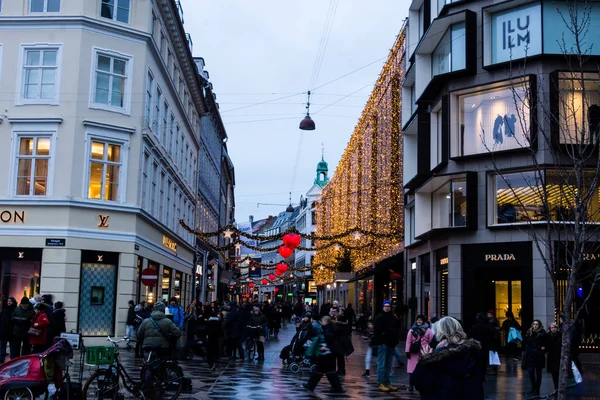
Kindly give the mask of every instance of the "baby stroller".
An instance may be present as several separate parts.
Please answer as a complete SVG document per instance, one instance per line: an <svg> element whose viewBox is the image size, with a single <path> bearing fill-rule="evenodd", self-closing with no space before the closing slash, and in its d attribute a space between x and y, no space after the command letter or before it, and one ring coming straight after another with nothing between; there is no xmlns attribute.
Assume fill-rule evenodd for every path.
<svg viewBox="0 0 600 400"><path fill-rule="evenodd" d="M43 352L38 354L33 354L15 358L0 366L0 399L9 400L32 400L45 393L45 399L49 397L48 388L49 383L53 383L58 390L63 386L63 372L67 367L67 362L73 357L73 353L70 343L65 339L58 339L50 348Z"/></svg>
<svg viewBox="0 0 600 400"><path fill-rule="evenodd" d="M301 368L307 368L313 373L317 366L311 362L305 355L307 344L310 343L307 338L305 331L299 331L292 339L291 343L283 348L280 353L280 357L284 367L288 367L291 372L296 374L296 373L300 372Z"/></svg>

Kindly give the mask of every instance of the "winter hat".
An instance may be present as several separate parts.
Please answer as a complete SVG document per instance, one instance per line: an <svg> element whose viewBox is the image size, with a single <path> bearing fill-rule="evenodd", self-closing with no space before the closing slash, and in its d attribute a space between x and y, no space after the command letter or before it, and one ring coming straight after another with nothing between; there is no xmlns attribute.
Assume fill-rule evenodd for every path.
<svg viewBox="0 0 600 400"><path fill-rule="evenodd" d="M427 322L427 319L425 315L421 314L420 314L418 315L417 315L416 319L420 319L425 322Z"/></svg>
<svg viewBox="0 0 600 400"><path fill-rule="evenodd" d="M31 305L29 298L28 299L25 295L24 298L23 296L20 302L20 305Z"/></svg>
<svg viewBox="0 0 600 400"><path fill-rule="evenodd" d="M495 315L495 314L494 310L488 310L487 313L490 314Z"/></svg>
<svg viewBox="0 0 600 400"><path fill-rule="evenodd" d="M260 308L256 306L254 308L253 306L253 311L256 312L256 311L260 311Z"/></svg>
<svg viewBox="0 0 600 400"><path fill-rule="evenodd" d="M164 313L165 311L166 306L165 305L163 302L157 302L154 306L153 310L155 311L159 311Z"/></svg>
<svg viewBox="0 0 600 400"><path fill-rule="evenodd" d="M386 300L384 301L382 306L384 306L389 305L391 308L392 304L390 300Z"/></svg>
<svg viewBox="0 0 600 400"><path fill-rule="evenodd" d="M138 306L137 304L134 308L134 311L137 312L141 311L142 307L142 306L138 304Z"/></svg>

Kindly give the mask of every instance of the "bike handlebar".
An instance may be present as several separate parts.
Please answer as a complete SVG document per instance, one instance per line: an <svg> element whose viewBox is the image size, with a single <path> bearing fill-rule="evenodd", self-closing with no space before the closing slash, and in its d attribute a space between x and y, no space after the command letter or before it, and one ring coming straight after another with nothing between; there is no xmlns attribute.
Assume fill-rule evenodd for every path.
<svg viewBox="0 0 600 400"><path fill-rule="evenodd" d="M109 334L106 340L113 344L113 345L118 346L118 344L122 342L127 340L128 338L129 337L125 336L121 339L116 340L111 338L110 334Z"/></svg>

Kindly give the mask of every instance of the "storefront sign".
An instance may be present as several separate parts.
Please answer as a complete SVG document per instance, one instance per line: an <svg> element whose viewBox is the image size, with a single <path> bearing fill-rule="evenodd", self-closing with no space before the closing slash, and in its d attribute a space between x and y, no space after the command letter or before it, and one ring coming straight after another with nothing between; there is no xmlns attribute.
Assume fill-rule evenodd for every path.
<svg viewBox="0 0 600 400"><path fill-rule="evenodd" d="M531 242L506 242L504 243L491 243L467 245L462 245L462 255L463 265L472 267L491 266L495 266L506 267L510 266L519 267L527 267L532 265L532 246Z"/></svg>
<svg viewBox="0 0 600 400"><path fill-rule="evenodd" d="M15 223L19 222L24 223L25 219L25 211L17 211L4 210L0 211L0 221L3 223Z"/></svg>
<svg viewBox="0 0 600 400"><path fill-rule="evenodd" d="M594 253L583 253L583 260L588 261L600 260L600 254Z"/></svg>
<svg viewBox="0 0 600 400"><path fill-rule="evenodd" d="M308 282L308 292L312 293L316 293L317 291L317 286L314 280L312 280Z"/></svg>
<svg viewBox="0 0 600 400"><path fill-rule="evenodd" d="M99 214L101 215L98 215L99 220L99 224L98 227L101 228L108 228L109 226L109 225L108 221L110 217L111 216Z"/></svg>
<svg viewBox="0 0 600 400"><path fill-rule="evenodd" d="M177 243L173 240L167 237L168 236L163 236L163 238L162 243L164 247L166 247L175 252L177 251Z"/></svg>
<svg viewBox="0 0 600 400"><path fill-rule="evenodd" d="M514 254L510 253L511 254L485 254L485 261L516 261L516 258Z"/></svg>
<svg viewBox="0 0 600 400"><path fill-rule="evenodd" d="M496 63L523 58L541 53L542 47L542 23L541 6L539 3L493 14L491 23L492 37L491 49L492 55L492 62Z"/></svg>
<svg viewBox="0 0 600 400"><path fill-rule="evenodd" d="M450 262L449 261L448 257L445 257L440 259L440 265L446 265Z"/></svg>
<svg viewBox="0 0 600 400"><path fill-rule="evenodd" d="M45 245L47 247L65 247L66 245L66 239L50 238L46 238Z"/></svg>

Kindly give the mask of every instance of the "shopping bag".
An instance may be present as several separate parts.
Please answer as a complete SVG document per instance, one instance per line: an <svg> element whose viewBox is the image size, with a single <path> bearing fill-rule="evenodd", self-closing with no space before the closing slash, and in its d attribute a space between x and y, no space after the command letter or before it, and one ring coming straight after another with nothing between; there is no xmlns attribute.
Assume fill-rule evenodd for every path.
<svg viewBox="0 0 600 400"><path fill-rule="evenodd" d="M508 338L508 342L510 343L517 342L515 343L521 342L523 341L521 333L516 328L512 327L509 329Z"/></svg>
<svg viewBox="0 0 600 400"><path fill-rule="evenodd" d="M501 365L498 353L495 351L490 350L489 353L489 365L492 366L499 366Z"/></svg>
<svg viewBox="0 0 600 400"><path fill-rule="evenodd" d="M578 384L582 382L582 376L575 363L572 360L572 364L571 366L574 378L576 383Z"/></svg>

